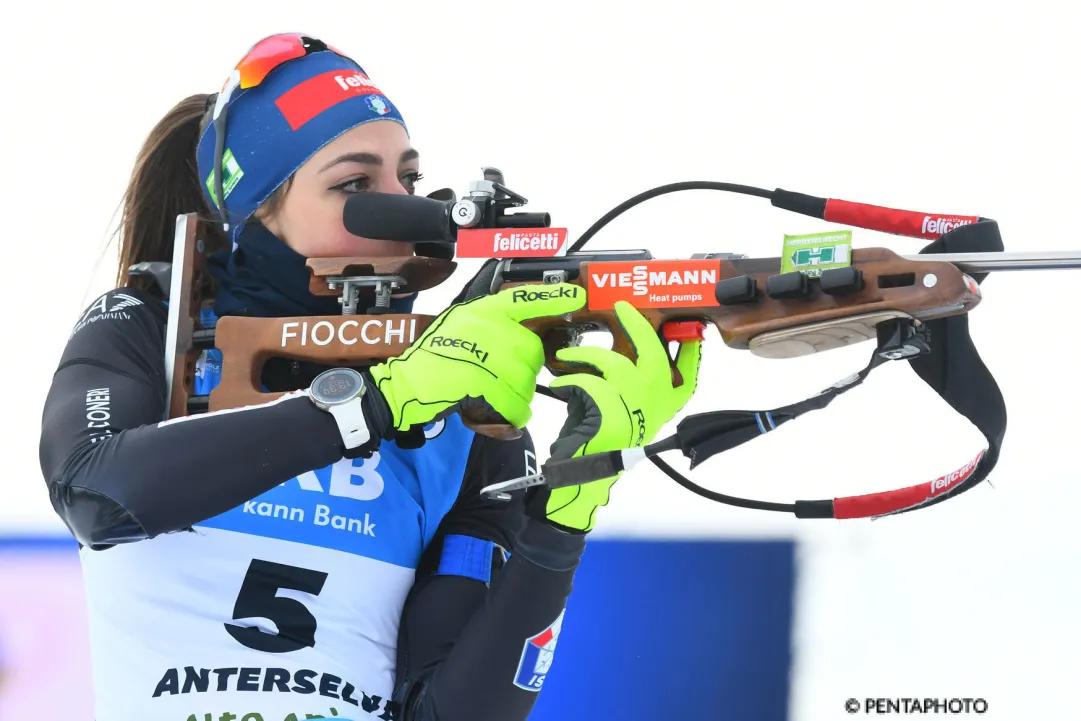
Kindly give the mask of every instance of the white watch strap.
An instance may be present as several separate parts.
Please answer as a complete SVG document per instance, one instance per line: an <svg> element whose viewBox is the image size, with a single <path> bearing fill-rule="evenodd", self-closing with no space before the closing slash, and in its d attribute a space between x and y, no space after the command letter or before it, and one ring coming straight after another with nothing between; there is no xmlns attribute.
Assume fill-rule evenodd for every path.
<svg viewBox="0 0 1081 721"><path fill-rule="evenodd" d="M335 419L346 448L352 449L367 443L370 438L370 432L367 425L363 410L361 397L357 397L344 404L330 406L328 410Z"/></svg>

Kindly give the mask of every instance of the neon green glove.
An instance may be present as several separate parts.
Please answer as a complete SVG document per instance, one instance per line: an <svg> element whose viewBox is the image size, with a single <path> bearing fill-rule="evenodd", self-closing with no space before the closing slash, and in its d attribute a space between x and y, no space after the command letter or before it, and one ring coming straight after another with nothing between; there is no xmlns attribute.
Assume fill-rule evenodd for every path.
<svg viewBox="0 0 1081 721"><path fill-rule="evenodd" d="M522 428L531 418L530 404L535 393L537 378L546 360L539 335L519 324L524 320L573 312L583 307L586 299L585 289L573 284L562 283L546 285L508 288L496 294L480 297L454 305L435 318L418 340L399 356L368 369L376 388L389 408L390 424L395 431L405 431L414 425L423 425L458 411L464 403L481 399L515 427Z"/></svg>
<svg viewBox="0 0 1081 721"><path fill-rule="evenodd" d="M617 319L636 350L637 363L611 350L598 347L574 347L557 351L559 360L592 366L602 373L603 377L585 373L567 374L550 383L550 388L568 403L568 418L551 449L551 458L557 460L595 453L641 447L651 442L659 431L691 398L696 388L700 360L701 340L680 343L676 366L682 378L681 385L674 387L669 359L664 344L645 317L630 304L620 301L614 305ZM527 502L528 512L565 528L586 532L594 528L596 509L609 503L610 490L621 474L585 484L554 489L537 488Z"/></svg>

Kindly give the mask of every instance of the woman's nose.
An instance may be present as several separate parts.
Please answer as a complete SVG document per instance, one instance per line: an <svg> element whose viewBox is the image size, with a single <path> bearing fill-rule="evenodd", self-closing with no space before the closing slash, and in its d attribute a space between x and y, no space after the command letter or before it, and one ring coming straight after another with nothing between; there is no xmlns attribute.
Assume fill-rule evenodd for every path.
<svg viewBox="0 0 1081 721"><path fill-rule="evenodd" d="M391 172L384 176L380 180L380 185L378 192L390 194L409 194L409 190L404 186L400 178Z"/></svg>

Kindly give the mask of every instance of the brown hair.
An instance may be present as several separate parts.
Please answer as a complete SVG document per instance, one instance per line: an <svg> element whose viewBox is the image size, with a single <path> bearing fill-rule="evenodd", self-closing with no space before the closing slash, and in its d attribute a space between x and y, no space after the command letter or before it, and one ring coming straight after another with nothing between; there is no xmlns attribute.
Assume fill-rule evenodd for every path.
<svg viewBox="0 0 1081 721"><path fill-rule="evenodd" d="M194 94L177 103L151 130L138 154L123 199L119 230L120 237L116 283L117 287L134 287L147 290L147 280L127 275L130 266L143 262L172 261L176 217L181 214L196 213L202 218L216 222L218 217L205 200L197 166L196 151L211 94ZM206 224L205 251L208 255L229 246L229 240L220 225L213 222ZM278 210L291 182L285 181L259 209L259 216L264 218Z"/></svg>

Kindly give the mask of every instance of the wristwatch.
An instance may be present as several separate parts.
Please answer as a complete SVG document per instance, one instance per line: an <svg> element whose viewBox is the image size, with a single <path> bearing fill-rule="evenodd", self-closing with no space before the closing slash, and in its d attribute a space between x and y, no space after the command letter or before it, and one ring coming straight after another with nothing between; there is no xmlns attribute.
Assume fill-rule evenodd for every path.
<svg viewBox="0 0 1081 721"><path fill-rule="evenodd" d="M368 443L371 436L362 404L367 388L363 375L357 371L349 368L333 368L319 374L313 381L309 389L309 397L316 406L330 413L336 421L346 449L354 449Z"/></svg>

